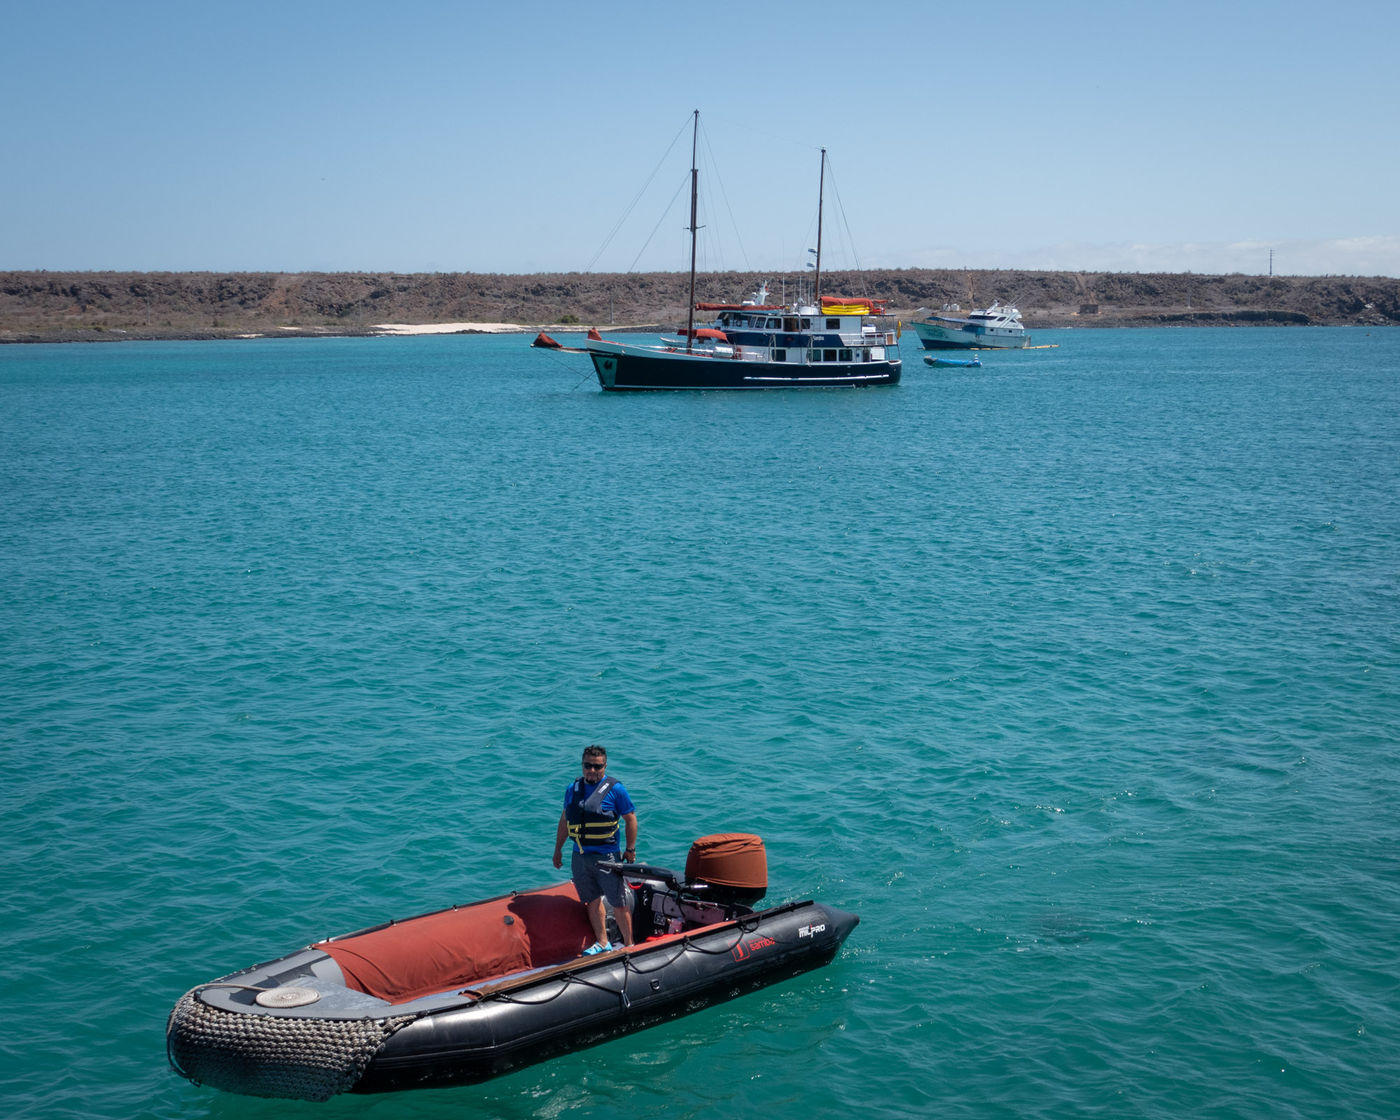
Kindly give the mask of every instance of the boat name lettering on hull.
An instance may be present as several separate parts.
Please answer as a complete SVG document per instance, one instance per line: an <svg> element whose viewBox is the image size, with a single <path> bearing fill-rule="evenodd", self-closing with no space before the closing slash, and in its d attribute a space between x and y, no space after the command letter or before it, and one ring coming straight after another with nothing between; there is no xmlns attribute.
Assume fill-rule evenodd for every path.
<svg viewBox="0 0 1400 1120"><path fill-rule="evenodd" d="M745 960L755 952L771 947L776 944L774 939L765 936L761 936L746 941L742 941L735 945L732 951L733 958L737 961Z"/></svg>

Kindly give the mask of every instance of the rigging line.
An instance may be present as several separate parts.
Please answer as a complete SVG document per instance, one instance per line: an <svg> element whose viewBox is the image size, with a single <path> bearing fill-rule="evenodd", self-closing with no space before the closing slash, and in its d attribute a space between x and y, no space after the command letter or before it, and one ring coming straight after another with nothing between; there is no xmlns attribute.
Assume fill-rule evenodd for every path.
<svg viewBox="0 0 1400 1120"><path fill-rule="evenodd" d="M546 354L547 358L563 366L567 366L571 372L574 367L573 359L566 359L559 351L547 350ZM570 392L575 391L583 384L594 376L591 365L572 387Z"/></svg>
<svg viewBox="0 0 1400 1120"><path fill-rule="evenodd" d="M813 248L820 236L821 224L821 203L819 197L818 204L810 212L809 220L803 231L801 246L797 251L798 262L795 267L798 273L797 282L800 290L804 288L815 264L812 257ZM823 169L824 174L831 161L828 154ZM804 149L806 150L824 150L824 149Z"/></svg>
<svg viewBox="0 0 1400 1120"><path fill-rule="evenodd" d="M542 1006L552 1002L564 994L568 989L573 978L572 974L565 973L559 979L557 989L550 994L540 999L529 999L516 996L504 992L492 993L478 999L478 1003L484 1003L488 1000L494 1000L501 1003L524 1006Z"/></svg>
<svg viewBox="0 0 1400 1120"><path fill-rule="evenodd" d="M719 166L710 144L707 132L702 122L701 135L709 169L715 181L719 196L722 201L739 248L745 271L751 271L747 254L738 223L736 219L721 177L719 173Z"/></svg>
<svg viewBox="0 0 1400 1120"><path fill-rule="evenodd" d="M707 949L696 943L687 943L687 949L708 956L720 956L728 954L742 941L744 935L755 932L759 927L761 915L757 913L734 919L734 928L739 932L732 943L715 950Z"/></svg>
<svg viewBox="0 0 1400 1120"><path fill-rule="evenodd" d="M590 271L608 247L650 186L653 181L690 125L692 121L688 115L684 124L660 158L650 174L598 249L585 267L584 272Z"/></svg>
<svg viewBox="0 0 1400 1120"><path fill-rule="evenodd" d="M590 381L595 375L594 371L590 369L573 385L570 391L577 391L586 381Z"/></svg>
<svg viewBox="0 0 1400 1120"><path fill-rule="evenodd" d="M552 1002L564 994L572 983L626 998L626 985L628 972L643 976L651 975L673 964L688 952L709 956L729 956L747 934L751 934L759 928L759 915L755 914L736 919L733 924L737 934L732 941L716 949L705 948L686 936L676 948L675 954L655 967L643 968L629 956L622 959L623 973L621 987L617 988L594 981L574 971L567 971L551 979L550 983L557 986L556 990L540 998L530 998L505 992L497 992L478 997L479 1001L496 1000L503 1003L527 1006L542 1006Z"/></svg>
<svg viewBox="0 0 1400 1120"><path fill-rule="evenodd" d="M863 271L856 248L855 240L851 232L847 216L836 181L833 164L828 155L828 171L842 224L845 229L849 250L854 261L856 270Z"/></svg>
<svg viewBox="0 0 1400 1120"><path fill-rule="evenodd" d="M634 271L638 262L644 254L651 241L655 236L657 231L670 214L683 190L689 186L690 180L690 175L688 170L686 175L674 194L655 226L627 270L628 274Z"/></svg>
<svg viewBox="0 0 1400 1120"><path fill-rule="evenodd" d="M663 970L676 962L691 948L687 939L676 946L676 952L668 959L648 968L644 968L629 957L628 962L630 969L640 975L646 975Z"/></svg>
<svg viewBox="0 0 1400 1120"><path fill-rule="evenodd" d="M581 974L571 971L565 972L550 981L559 983L558 990L542 999L530 999L514 996L507 993L491 993L485 999L496 999L504 1003L526 1006L542 1006L562 996L572 983L626 998L627 972L638 971L631 966L629 958L623 958L621 962L623 967L621 986L617 988L594 981Z"/></svg>

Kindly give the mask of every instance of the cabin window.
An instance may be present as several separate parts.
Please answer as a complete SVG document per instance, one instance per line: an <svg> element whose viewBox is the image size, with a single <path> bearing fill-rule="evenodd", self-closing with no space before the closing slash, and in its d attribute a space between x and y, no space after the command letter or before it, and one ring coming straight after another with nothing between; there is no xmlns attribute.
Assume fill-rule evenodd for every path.
<svg viewBox="0 0 1400 1120"><path fill-rule="evenodd" d="M810 330L812 325L811 318L805 317L801 319L801 329L805 331Z"/></svg>
<svg viewBox="0 0 1400 1120"><path fill-rule="evenodd" d="M835 349L828 349L823 352L823 360L827 362L837 362L837 352Z"/></svg>
<svg viewBox="0 0 1400 1120"><path fill-rule="evenodd" d="M779 348L772 350L772 360L775 362L786 362L787 358L787 353L786 349Z"/></svg>
<svg viewBox="0 0 1400 1120"><path fill-rule="evenodd" d="M839 352L839 356L838 360L845 363L850 363L852 360L852 350L848 349L841 349Z"/></svg>
<svg viewBox="0 0 1400 1120"><path fill-rule="evenodd" d="M783 330L790 333L794 333L798 331L798 320L795 318L785 318L784 321Z"/></svg>
<svg viewBox="0 0 1400 1120"><path fill-rule="evenodd" d="M831 330L840 330L840 318L828 318L826 321L826 329Z"/></svg>

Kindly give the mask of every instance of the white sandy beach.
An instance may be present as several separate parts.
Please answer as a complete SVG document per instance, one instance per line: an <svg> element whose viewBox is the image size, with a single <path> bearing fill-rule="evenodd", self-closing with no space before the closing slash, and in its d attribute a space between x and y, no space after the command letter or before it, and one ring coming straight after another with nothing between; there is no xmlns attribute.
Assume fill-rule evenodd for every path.
<svg viewBox="0 0 1400 1120"><path fill-rule="evenodd" d="M413 335L472 332L485 333L500 333L523 332L534 328L508 323L481 323L459 322L454 323L420 324L380 324L372 326L373 330L387 334L400 335Z"/></svg>

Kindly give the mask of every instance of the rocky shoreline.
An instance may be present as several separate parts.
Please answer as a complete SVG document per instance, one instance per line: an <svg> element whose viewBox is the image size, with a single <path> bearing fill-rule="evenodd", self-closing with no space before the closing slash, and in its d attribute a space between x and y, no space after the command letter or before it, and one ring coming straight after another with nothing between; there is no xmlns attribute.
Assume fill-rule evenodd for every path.
<svg viewBox="0 0 1400 1120"><path fill-rule="evenodd" d="M0 342L192 340L256 337L361 336L406 333L415 325L462 334L506 330L654 329L685 321L689 280L684 273L593 274L179 273L0 271ZM1312 325L1386 326L1400 324L1400 280L1389 278L899 269L825 273L822 291L884 300L891 318L906 321L953 303L966 311L998 300L1017 304L1031 330L1059 327ZM697 277L697 299L708 303L743 299L765 280L774 303L795 296L797 278L727 271Z"/></svg>

